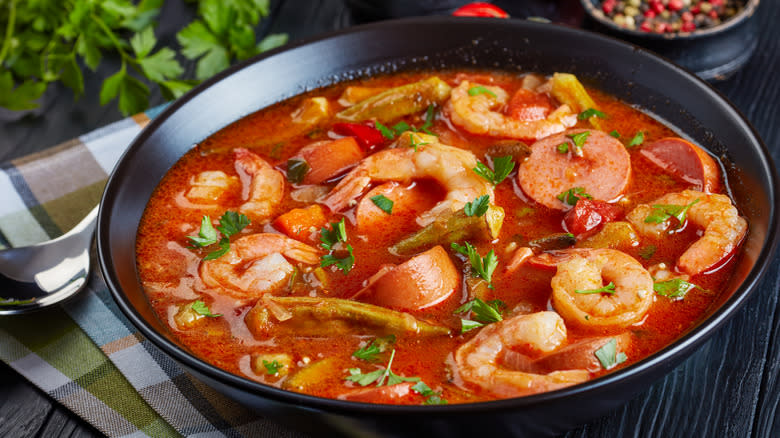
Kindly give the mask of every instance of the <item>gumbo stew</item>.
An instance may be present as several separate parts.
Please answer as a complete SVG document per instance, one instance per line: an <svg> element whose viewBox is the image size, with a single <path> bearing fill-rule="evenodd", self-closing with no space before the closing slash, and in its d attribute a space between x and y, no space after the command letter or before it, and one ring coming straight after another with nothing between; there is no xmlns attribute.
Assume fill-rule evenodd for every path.
<svg viewBox="0 0 780 438"><path fill-rule="evenodd" d="M341 84L290 99L239 120L197 145L174 165L159 185L145 210L137 240L138 273L152 306L181 343L203 360L249 379L311 395L372 403L425 404L461 403L529 395L580 383L636 362L673 341L699 321L727 281L748 226L729 197L720 164L707 153L646 114L599 91L585 88L573 74L536 75L477 71L406 73Z"/></svg>

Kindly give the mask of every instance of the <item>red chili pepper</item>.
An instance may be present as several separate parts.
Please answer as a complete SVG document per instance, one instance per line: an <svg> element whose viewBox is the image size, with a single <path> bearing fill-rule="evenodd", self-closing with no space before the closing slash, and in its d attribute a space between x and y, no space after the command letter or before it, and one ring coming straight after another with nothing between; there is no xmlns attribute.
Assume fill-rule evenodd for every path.
<svg viewBox="0 0 780 438"><path fill-rule="evenodd" d="M338 134L348 136L353 136L361 147L365 149L370 149L375 146L383 144L385 139L381 132L373 127L373 125L348 123L337 123L333 125L334 131Z"/></svg>
<svg viewBox="0 0 780 438"><path fill-rule="evenodd" d="M474 2L465 5L455 10L452 14L453 16L464 17L485 17L508 18L509 14L500 8L489 3L481 2Z"/></svg>
<svg viewBox="0 0 780 438"><path fill-rule="evenodd" d="M578 238L582 238L594 233L601 225L614 220L622 214L622 208L602 201L597 201L585 199L579 199L574 207L564 216L564 221L569 232L575 234Z"/></svg>

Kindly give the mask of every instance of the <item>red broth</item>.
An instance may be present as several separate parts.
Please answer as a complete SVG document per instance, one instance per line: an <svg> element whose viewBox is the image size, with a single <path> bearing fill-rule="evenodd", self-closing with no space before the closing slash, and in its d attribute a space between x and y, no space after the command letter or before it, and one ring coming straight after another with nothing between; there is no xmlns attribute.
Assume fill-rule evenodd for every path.
<svg viewBox="0 0 780 438"><path fill-rule="evenodd" d="M285 175L288 161L305 145L342 137L334 132L333 118L300 132L290 118L308 97L325 97L331 107L342 110L339 100L347 86L389 88L425 79L434 73L405 73L334 86L298 96L248 116L219 131L188 152L171 168L149 200L137 237L138 271L147 295L157 313L178 340L197 357L240 376L271 385L318 396L384 403L422 404L443 399L452 404L502 398L500 394L463 379L455 359L455 351L491 324L461 334L461 320L469 314L453 312L471 299L469 286L474 283L471 264L446 244L442 245L459 274L455 292L434 306L406 312L416 318L451 330L451 335L421 336L386 329L369 329L346 323L301 335L272 321L269 329L258 335L247 327L247 315L253 307L264 305L259 293L238 298L219 287L207 286L200 277L201 259L219 245L194 250L185 236L197 236L204 214L215 223L227 211L237 211L246 197L234 164L234 148L247 148ZM527 262L513 272L506 272L514 250L542 237L564 232L564 211L547 208L529 198L518 184L517 165L508 178L495 187L495 203L506 212L498 239L469 239L482 257L492 248L499 262L492 277L492 289L481 289L484 300L501 300L502 319L553 309L550 283L557 269ZM355 206L337 213L321 206L328 224L344 219L355 262L348 274L334 266L307 265L294 262L296 278L273 291L272 295L351 299L383 265L399 265L411 257L392 254L387 248L420 228L416 217L444 198L446 190L432 180L414 180L416 197L408 206L367 226L357 227ZM697 285L680 300L654 294L653 303L641 320L624 328L584 329L566 321L567 336L561 348L598 337L628 336L630 343L618 347L627 360L608 371L602 368L588 371L589 379L631 364L664 347L697 323L720 292L733 267L727 262L713 273L694 275L688 280ZM628 148L632 178L619 202L620 220L637 205L692 187L659 169L639 153L645 145L662 138L675 136L676 132L647 115L597 90L587 90L607 118L599 120L602 132L616 131L625 146L641 131L645 142ZM634 245L620 248L646 268L663 262L672 268L681 254L703 233L688 225L683 230L655 239L639 235ZM470 133L455 124L440 105L435 105L435 117L429 130L438 135L439 142L470 151L484 164L492 146L506 139ZM367 391L357 382L347 380L353 368L364 374L386 368L392 354L392 373L407 378L416 377L438 394L439 399L409 388L416 380L390 389ZM320 203L303 201L301 187L284 180L284 196L266 220L254 220L229 241L257 233L282 233L274 219L290 210ZM234 182L209 205L194 203L186 197L195 176L205 171L221 171ZM499 72L444 72L434 74L453 86L463 80L501 86L511 96L522 85L522 76ZM176 315L197 300L218 317L201 317L187 324L178 323ZM355 351L393 333L396 339L369 361L352 356ZM307 226L297 238L318 250L318 258L329 253L320 246L320 226ZM419 127L426 123L424 110L395 120ZM532 361L544 355L515 346L506 346ZM321 194L330 190L341 180L341 175L319 184ZM575 128L594 129L587 120L578 120ZM370 153L385 149L395 141L387 140ZM508 368L499 357L495 367ZM287 355L275 363L273 354ZM364 388L376 388L376 380ZM534 139L522 139L531 146Z"/></svg>

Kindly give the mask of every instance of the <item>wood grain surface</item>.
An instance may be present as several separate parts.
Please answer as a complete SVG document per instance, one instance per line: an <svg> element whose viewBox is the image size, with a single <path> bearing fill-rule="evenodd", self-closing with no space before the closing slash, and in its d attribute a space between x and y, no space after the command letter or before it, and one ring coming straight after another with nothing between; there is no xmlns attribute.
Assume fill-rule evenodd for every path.
<svg viewBox="0 0 780 438"><path fill-rule="evenodd" d="M604 437L780 437L780 312L777 307L780 284L780 254L775 253L774 263L744 307L690 358L623 407L564 435L568 438ZM100 108L98 98L101 81L118 68L117 60L105 60L96 74L86 74L86 95L74 104L71 92L60 87L47 92L41 110L20 117L0 111L0 162L28 154L72 138L121 118L113 104ZM763 0L757 13L760 30L758 47L749 64L730 78L715 85L752 123L767 145L776 164L780 161L780 39L774 29L776 20L780 15L780 0ZM48 397L7 366L0 363L0 437L100 437L99 432ZM344 1L316 0L273 1L272 17L264 32L288 32L294 40L353 25L355 20ZM545 16L577 25L579 4L574 0L543 1L524 2L496 1L515 17ZM157 32L164 44L175 45L173 34L193 17L184 2L168 0L164 9ZM163 103L162 96L152 93L152 104ZM565 10L568 15L555 16Z"/></svg>

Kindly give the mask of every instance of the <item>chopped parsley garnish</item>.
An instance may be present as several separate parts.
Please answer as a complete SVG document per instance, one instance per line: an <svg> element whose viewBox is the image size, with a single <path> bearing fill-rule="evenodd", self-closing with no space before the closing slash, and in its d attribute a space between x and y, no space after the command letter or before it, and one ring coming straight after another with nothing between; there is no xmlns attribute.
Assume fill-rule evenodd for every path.
<svg viewBox="0 0 780 438"><path fill-rule="evenodd" d="M455 251L468 257L472 268L472 274L477 277L480 277L489 283L491 283L493 273L498 263L497 258L492 248L485 257L481 257L477 251L468 241L462 246L454 242L453 242L450 247ZM488 287L492 288L492 284Z"/></svg>
<svg viewBox="0 0 780 438"><path fill-rule="evenodd" d="M556 148L557 152L563 154L567 153L569 150L568 144L566 143L560 143Z"/></svg>
<svg viewBox="0 0 780 438"><path fill-rule="evenodd" d="M634 136L630 142L629 141L628 147L632 147L640 145L644 142L644 133L640 131Z"/></svg>
<svg viewBox="0 0 780 438"><path fill-rule="evenodd" d="M651 206L653 210L644 220L645 223L662 223L673 217L677 219L679 228L685 221L687 212L692 206L701 200L698 198L684 206L660 204L655 204Z"/></svg>
<svg viewBox="0 0 780 438"><path fill-rule="evenodd" d="M387 336L373 339L368 345L353 352L352 356L356 357L356 358L371 362L378 360L378 355L386 351L389 345L392 345L395 341L395 335L392 334Z"/></svg>
<svg viewBox="0 0 780 438"><path fill-rule="evenodd" d="M461 333L465 333L476 328L482 327L486 324L497 322L502 320L501 309L507 305L500 300L493 300L485 302L478 298L468 302L456 309L453 313L462 313L471 311L473 319L461 318Z"/></svg>
<svg viewBox="0 0 780 438"><path fill-rule="evenodd" d="M483 216L487 211L489 207L489 195L482 195L471 202L467 202L464 207L464 211L467 216L472 217L474 216L479 217Z"/></svg>
<svg viewBox="0 0 780 438"><path fill-rule="evenodd" d="M487 88L483 86L475 86L470 88L469 87L468 94L471 96L476 96L482 94L487 94L497 99L497 95L493 92Z"/></svg>
<svg viewBox="0 0 780 438"><path fill-rule="evenodd" d="M611 280L608 284L600 288L595 289L583 290L575 290L575 293L582 294L593 294L602 293L615 294L615 285Z"/></svg>
<svg viewBox="0 0 780 438"><path fill-rule="evenodd" d="M309 164L303 159L289 159L287 163L287 178L290 183L297 184L302 182L306 174L310 168Z"/></svg>
<svg viewBox="0 0 780 438"><path fill-rule="evenodd" d="M515 166L515 163L511 156L505 156L493 158L493 164L495 171L491 169L479 161L473 171L486 180L496 185L500 183L511 173Z"/></svg>
<svg viewBox="0 0 780 438"><path fill-rule="evenodd" d="M648 260L653 257L657 249L655 245L649 245L645 247L641 249L640 248L639 254L643 259Z"/></svg>
<svg viewBox="0 0 780 438"><path fill-rule="evenodd" d="M606 114L594 108L589 108L579 114L578 116L578 120L585 120L595 116L602 119L606 119L607 118Z"/></svg>
<svg viewBox="0 0 780 438"><path fill-rule="evenodd" d="M601 364L603 368L607 370L626 361L627 357L625 353L621 352L617 352L617 342L615 338L612 338L605 344L594 352L595 355Z"/></svg>
<svg viewBox="0 0 780 438"><path fill-rule="evenodd" d="M331 254L323 255L320 265L323 267L334 265L343 271L344 275L347 275L354 265L355 259L353 253L353 249L351 245L347 245L346 248L348 252L348 255L342 258L338 258Z"/></svg>
<svg viewBox="0 0 780 438"><path fill-rule="evenodd" d="M393 140L395 137L395 135L391 129L377 121L376 123L375 121L375 126L385 138L389 140Z"/></svg>
<svg viewBox="0 0 780 438"><path fill-rule="evenodd" d="M338 242L346 242L347 237L344 217L338 223L331 223L331 229L324 227L321 228L321 232L320 239L322 247L327 250L332 250L333 246Z"/></svg>
<svg viewBox="0 0 780 438"><path fill-rule="evenodd" d="M203 301L197 300L192 303L191 307L193 311L200 315L208 317L219 317L223 314L213 314L208 307Z"/></svg>
<svg viewBox="0 0 780 438"><path fill-rule="evenodd" d="M447 400L440 397L441 392L434 391L426 384L421 380L410 388L427 399L422 403L425 405L437 405L448 404Z"/></svg>
<svg viewBox="0 0 780 438"><path fill-rule="evenodd" d="M353 368L349 369L350 375L346 377L346 380L357 383L362 386L367 386L377 381L376 387L384 386L386 380L386 385L389 386L404 382L418 382L422 379L418 377L406 377L400 376L394 373L391 368L395 353L395 349L393 349L386 368L377 370L364 374L360 368Z"/></svg>
<svg viewBox="0 0 780 438"><path fill-rule="evenodd" d="M399 135L407 131L411 130L416 132L416 129L413 128L404 121L401 121L392 127L392 129L396 135Z"/></svg>
<svg viewBox="0 0 780 438"><path fill-rule="evenodd" d="M576 205L577 201L580 199L593 199L592 196L585 192L585 189L581 187L573 187L557 195L557 199L566 204L572 206Z"/></svg>
<svg viewBox="0 0 780 438"><path fill-rule="evenodd" d="M590 134L590 131L585 131L575 134L567 134L566 136L571 139L578 150L583 148L585 143L587 139Z"/></svg>
<svg viewBox="0 0 780 438"><path fill-rule="evenodd" d="M428 142L416 142L413 136L414 135L410 133L409 135L410 139L410 147L413 147L416 153L418 150L418 146L421 146L431 144Z"/></svg>
<svg viewBox="0 0 780 438"><path fill-rule="evenodd" d="M428 129L433 125L433 121L435 116L435 112L434 105L432 104L428 106L426 111L426 115L424 124L418 129L430 135L437 135Z"/></svg>
<svg viewBox="0 0 780 438"><path fill-rule="evenodd" d="M207 247L216 243L218 243L219 248L206 255L203 260L212 260L220 257L229 251L230 243L229 237L238 233L251 222L246 215L237 213L232 211L226 211L220 219L220 224L214 229L209 216L203 216L198 236L186 236L194 246L189 247L194 249ZM217 230L221 232L223 236L218 242L217 238Z"/></svg>
<svg viewBox="0 0 780 438"><path fill-rule="evenodd" d="M394 203L393 201L381 194L369 198L377 207L383 211L388 214L392 214L392 210Z"/></svg>
<svg viewBox="0 0 780 438"><path fill-rule="evenodd" d="M285 366L281 364L276 360L274 360L270 362L266 360L262 361L264 367L266 368L267 374L272 375L273 375L278 373L280 369L284 367Z"/></svg>
<svg viewBox="0 0 780 438"><path fill-rule="evenodd" d="M621 136L617 130L613 130L608 134L611 136L615 138L619 139Z"/></svg>
<svg viewBox="0 0 780 438"><path fill-rule="evenodd" d="M670 298L683 298L687 293L695 288L702 288L692 283L678 278L665 281L654 282L653 286L653 290L660 295Z"/></svg>

